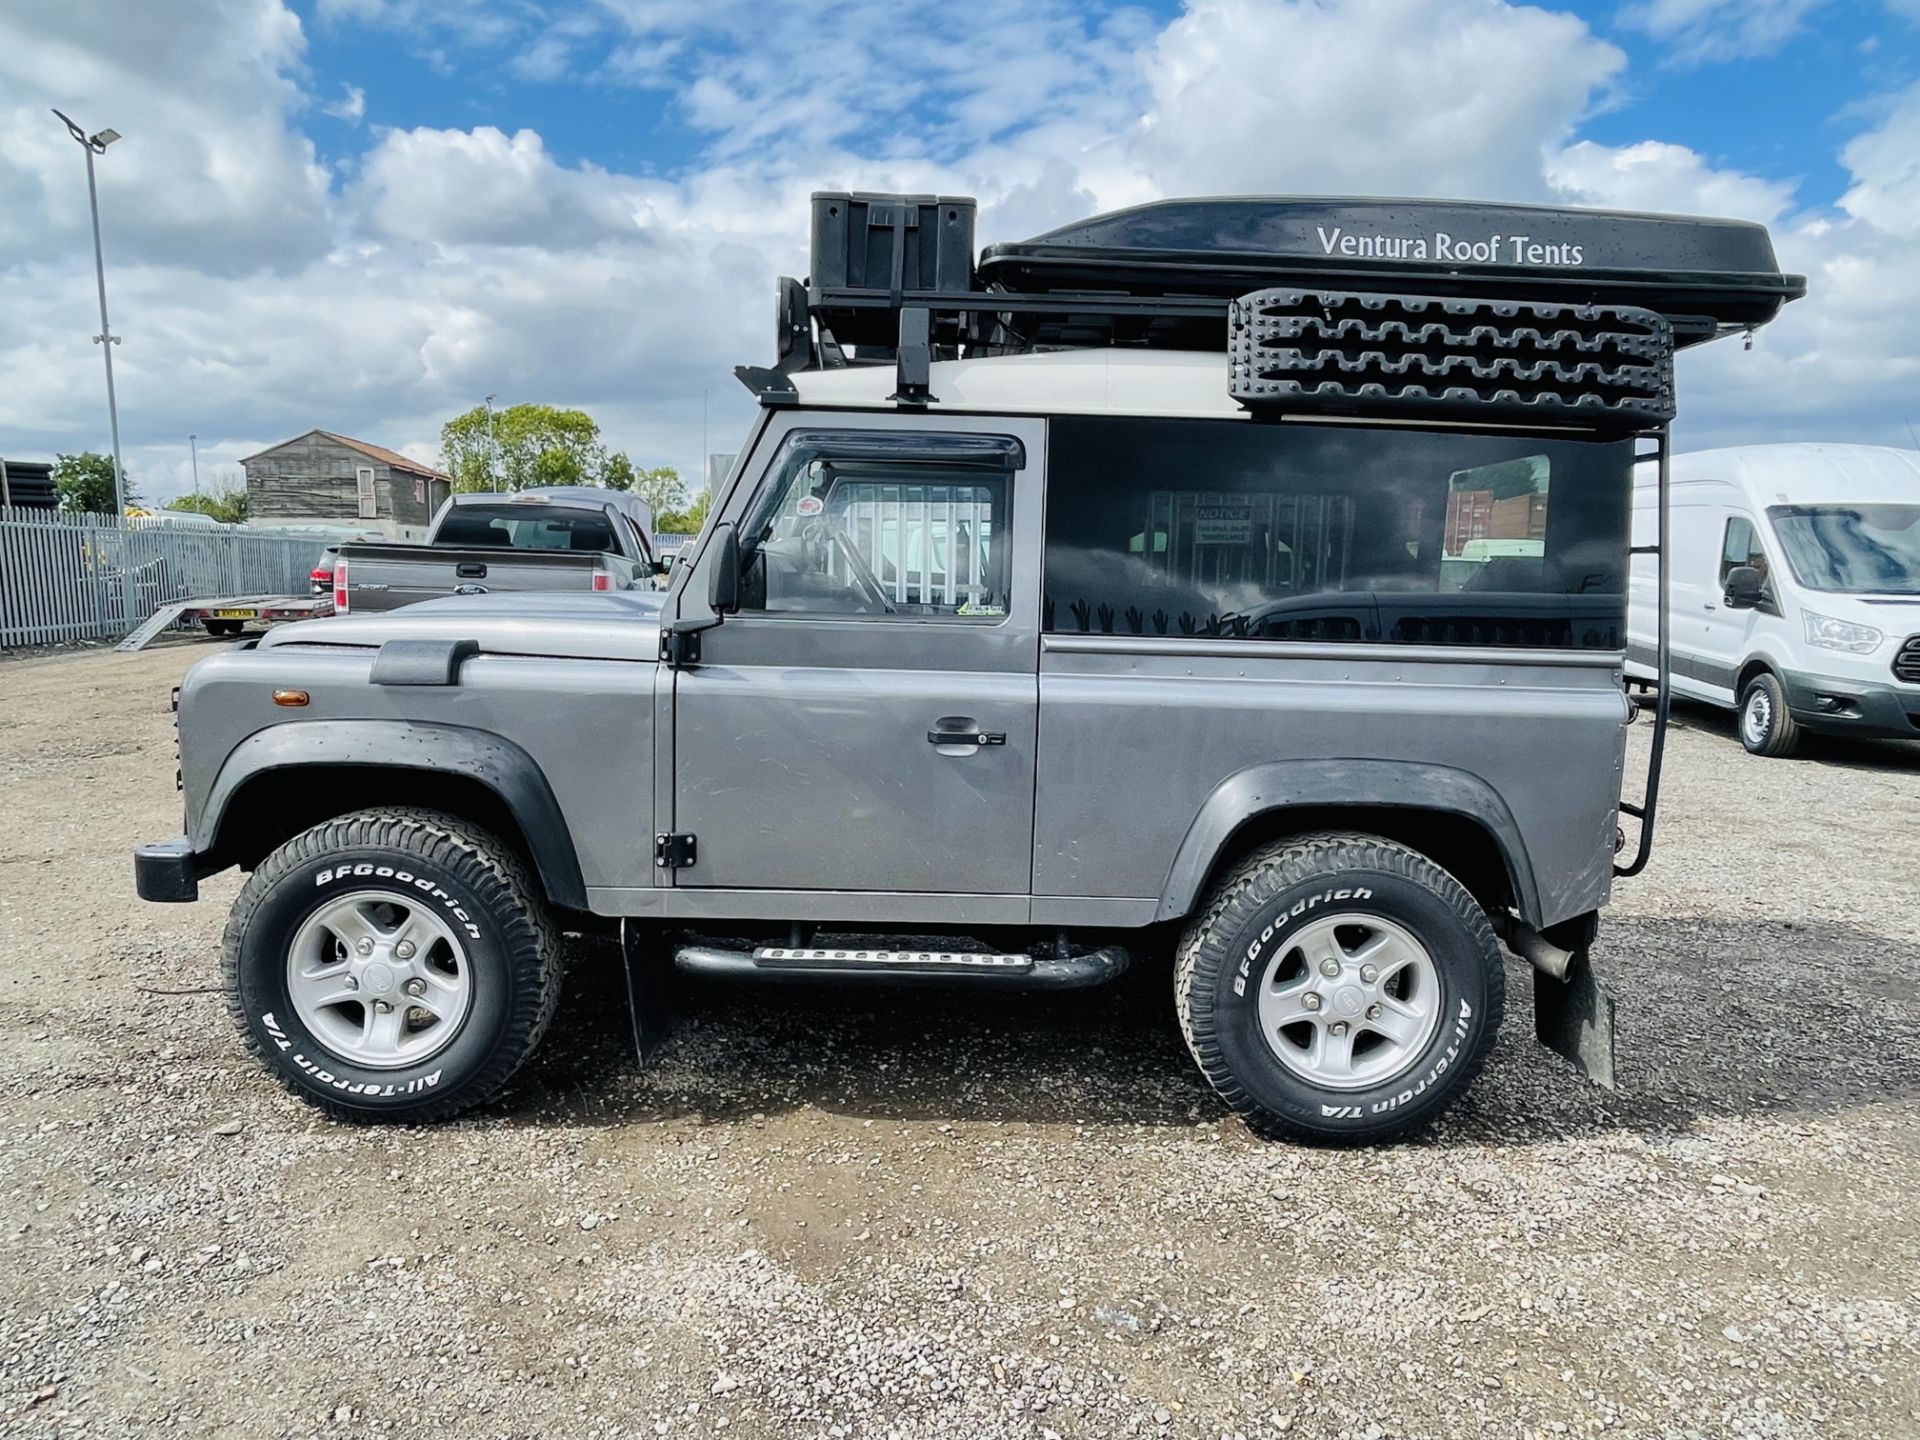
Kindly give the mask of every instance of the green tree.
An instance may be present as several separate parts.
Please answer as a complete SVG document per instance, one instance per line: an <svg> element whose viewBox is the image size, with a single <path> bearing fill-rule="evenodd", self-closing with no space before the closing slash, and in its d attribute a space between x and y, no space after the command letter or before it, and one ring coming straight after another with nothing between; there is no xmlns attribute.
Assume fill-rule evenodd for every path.
<svg viewBox="0 0 1920 1440"><path fill-rule="evenodd" d="M614 452L608 458L603 470L601 483L611 488L626 490L632 489L636 478L636 473L630 458L623 452Z"/></svg>
<svg viewBox="0 0 1920 1440"><path fill-rule="evenodd" d="M658 522L662 516L684 509L688 504L687 488L676 468L669 466L659 466L635 473L627 488L648 504Z"/></svg>
<svg viewBox="0 0 1920 1440"><path fill-rule="evenodd" d="M694 496L691 505L682 510L655 510L655 529L661 533L682 534L698 534L703 527L708 514L711 498L710 492L703 490Z"/></svg>
<svg viewBox="0 0 1920 1440"><path fill-rule="evenodd" d="M607 483L610 461L596 422L584 411L523 402L489 414L481 405L447 422L442 429L442 462L457 491L514 490L536 486Z"/></svg>
<svg viewBox="0 0 1920 1440"><path fill-rule="evenodd" d="M89 451L73 455L57 454L52 470L52 478L61 509L69 511L111 515L116 514L114 471L111 456ZM126 476L126 502L130 506L136 503L132 479Z"/></svg>
<svg viewBox="0 0 1920 1440"><path fill-rule="evenodd" d="M195 492L167 501L166 509L205 514L223 523L239 525L245 522L248 511L248 495L243 485L242 487L224 487L215 492Z"/></svg>

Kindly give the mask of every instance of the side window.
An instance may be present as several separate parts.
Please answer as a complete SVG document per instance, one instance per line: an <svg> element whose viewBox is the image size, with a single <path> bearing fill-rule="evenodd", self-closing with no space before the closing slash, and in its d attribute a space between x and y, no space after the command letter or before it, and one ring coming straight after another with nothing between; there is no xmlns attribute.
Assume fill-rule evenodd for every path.
<svg viewBox="0 0 1920 1440"><path fill-rule="evenodd" d="M1049 632L1344 643L1613 649L1623 645L1632 442L1338 425L1114 417L1058 417L1050 425L1043 624Z"/></svg>
<svg viewBox="0 0 1920 1440"><path fill-rule="evenodd" d="M913 437L888 433L885 445L820 444L815 437L797 436L764 485L742 530L741 610L777 614L888 616L994 621L1004 616L1009 602L1008 545L1012 474L1003 468L946 461L931 439L914 455Z"/></svg>
<svg viewBox="0 0 1920 1440"><path fill-rule="evenodd" d="M1733 516L1727 522L1723 539L1723 547L1718 572L1718 582L1723 588L1731 571L1737 567L1746 566L1759 570L1764 585L1770 577L1766 557L1752 522L1743 516Z"/></svg>

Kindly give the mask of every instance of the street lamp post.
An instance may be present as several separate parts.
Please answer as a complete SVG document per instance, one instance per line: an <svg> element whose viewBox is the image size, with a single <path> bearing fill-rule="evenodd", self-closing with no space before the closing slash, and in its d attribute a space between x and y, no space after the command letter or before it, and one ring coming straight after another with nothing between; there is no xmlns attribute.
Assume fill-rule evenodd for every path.
<svg viewBox="0 0 1920 1440"><path fill-rule="evenodd" d="M94 159L122 136L118 131L106 127L90 136L69 117L56 109L52 112L62 121L85 153L101 323L101 332L93 338L103 349L114 470L116 521L123 529L126 522L127 496L122 462L112 361L112 347L121 342L112 333L109 325ZM130 554L126 554L123 547L122 575L126 622L130 625L135 622L135 597Z"/></svg>
<svg viewBox="0 0 1920 1440"><path fill-rule="evenodd" d="M489 489L499 489L496 470L498 458L498 450L494 426L494 408L495 394L488 394L485 398L487 416L489 444L488 471Z"/></svg>
<svg viewBox="0 0 1920 1440"><path fill-rule="evenodd" d="M197 465L197 435L190 433L189 437L192 466L192 472L193 490L196 496L200 493Z"/></svg>

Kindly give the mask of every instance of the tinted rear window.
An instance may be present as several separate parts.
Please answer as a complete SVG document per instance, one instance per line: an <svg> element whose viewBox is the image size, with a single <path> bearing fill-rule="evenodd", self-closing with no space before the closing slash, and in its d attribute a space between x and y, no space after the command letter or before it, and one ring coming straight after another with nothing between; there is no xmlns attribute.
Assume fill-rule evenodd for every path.
<svg viewBox="0 0 1920 1440"><path fill-rule="evenodd" d="M554 507L522 505L472 505L455 507L443 518L435 543L460 547L585 552L619 552L615 537L607 517L602 512Z"/></svg>
<svg viewBox="0 0 1920 1440"><path fill-rule="evenodd" d="M1632 440L1592 441L1376 427L1062 416L1050 423L1044 618L1049 632L1322 642L1619 649L1623 644Z"/></svg>

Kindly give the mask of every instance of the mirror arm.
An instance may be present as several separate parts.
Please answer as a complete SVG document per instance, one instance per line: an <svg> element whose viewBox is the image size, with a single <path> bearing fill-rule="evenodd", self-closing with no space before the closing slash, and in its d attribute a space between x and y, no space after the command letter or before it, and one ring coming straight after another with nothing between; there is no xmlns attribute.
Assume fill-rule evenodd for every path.
<svg viewBox="0 0 1920 1440"><path fill-rule="evenodd" d="M700 634L722 624L727 613L738 608L739 559L737 532L732 523L723 523L717 526L707 548L713 568L709 577L709 614L679 618L664 626L660 634L660 660L672 668L696 665L700 659Z"/></svg>

